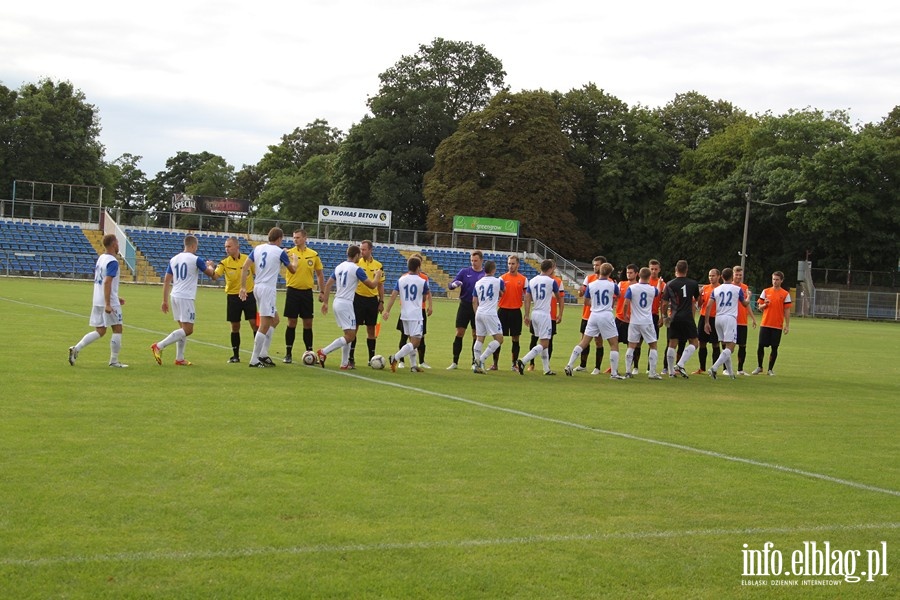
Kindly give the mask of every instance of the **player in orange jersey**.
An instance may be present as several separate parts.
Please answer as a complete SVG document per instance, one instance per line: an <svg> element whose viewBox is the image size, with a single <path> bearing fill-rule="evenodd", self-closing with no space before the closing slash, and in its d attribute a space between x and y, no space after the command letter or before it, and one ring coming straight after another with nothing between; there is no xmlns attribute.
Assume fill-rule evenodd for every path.
<svg viewBox="0 0 900 600"><path fill-rule="evenodd" d="M616 323L620 340L627 340L630 320L630 311L624 302L627 289L630 285L637 283L638 273L639 269L636 264L627 264L625 271L625 279L619 283L619 293L615 311ZM638 369L638 363L640 356L640 345L638 345L634 351L632 362L633 366L632 373L637 375Z"/></svg>
<svg viewBox="0 0 900 600"><path fill-rule="evenodd" d="M772 274L772 287L765 289L759 297L758 304L763 313L760 328L759 344L757 351L758 366L752 374L761 374L765 347L771 347L767 373L770 376L774 376L774 366L778 356L778 350L783 332L786 336L789 332L790 312L792 301L789 292L781 287L784 279L784 275L782 271L777 271Z"/></svg>
<svg viewBox="0 0 900 600"><path fill-rule="evenodd" d="M511 337L512 357L512 370L516 371L516 364L519 358L520 350L520 338L523 327L523 320L522 309L527 281L527 277L519 272L520 261L517 255L510 255L507 260L508 271L499 277L504 282L505 290L498 304L498 314L501 324L503 335ZM499 347L493 354L493 364L489 370L496 370L500 353Z"/></svg>
<svg viewBox="0 0 900 600"><path fill-rule="evenodd" d="M720 273L719 269L711 268L708 274L709 283L701 288L701 294L698 304L700 311L697 327L700 345L698 353L700 368L692 374L706 374L708 352L707 347L708 343L712 345L713 353L713 363L717 360L720 353L719 342L715 327L715 317L716 305L709 307L711 332L707 333L705 329L705 319L709 297L720 283Z"/></svg>

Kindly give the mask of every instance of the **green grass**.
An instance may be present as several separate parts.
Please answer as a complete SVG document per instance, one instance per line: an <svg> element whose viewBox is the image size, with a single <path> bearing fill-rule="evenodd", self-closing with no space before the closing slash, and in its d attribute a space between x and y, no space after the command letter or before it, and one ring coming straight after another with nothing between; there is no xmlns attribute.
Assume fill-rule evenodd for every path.
<svg viewBox="0 0 900 600"><path fill-rule="evenodd" d="M88 331L89 284L2 278L0 284L3 321L0 360L5 367L0 404L0 594L5 598L707 598L766 596L893 598L900 596L900 468L898 434L899 325L794 319L773 378L611 381L581 373L565 378L561 370L578 336L579 311L570 310L555 343L556 378L501 370L479 377L464 369L448 373L455 304L439 301L429 325L427 361L435 368L424 374L337 370L332 357L326 370L293 365L262 371L224 363L230 352L222 291L200 290L196 328L186 350L193 368L173 367L174 347L166 350L161 368L147 349L176 326L160 309L161 286L125 286L124 370L108 369L108 336L82 351L75 368L66 363L66 349ZM888 543L889 576L842 586L763 591L743 585L742 545L758 550L769 540L789 558L806 540L861 552ZM316 346L325 345L339 334L331 314L315 320ZM388 355L399 339L392 323L383 330L377 352ZM272 344L278 360L283 349L283 326ZM751 332L751 364L755 359L756 332ZM249 328L243 329L244 348L250 348Z"/></svg>

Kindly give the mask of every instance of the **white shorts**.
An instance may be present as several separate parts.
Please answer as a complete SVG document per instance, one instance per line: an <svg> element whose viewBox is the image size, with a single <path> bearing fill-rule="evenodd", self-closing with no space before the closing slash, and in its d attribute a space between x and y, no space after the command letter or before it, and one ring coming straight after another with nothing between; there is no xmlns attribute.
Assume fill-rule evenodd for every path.
<svg viewBox="0 0 900 600"><path fill-rule="evenodd" d="M737 343L737 327L736 318L729 316L717 315L715 321L715 329L720 343Z"/></svg>
<svg viewBox="0 0 900 600"><path fill-rule="evenodd" d="M532 312L531 317L531 325L535 336L540 340L546 339L548 340L552 338L552 320L549 312Z"/></svg>
<svg viewBox="0 0 900 600"><path fill-rule="evenodd" d="M653 343L657 341L657 335L654 326L651 321L651 324L639 325L632 323L629 324L628 335L628 343L639 343L642 339L646 343Z"/></svg>
<svg viewBox="0 0 900 600"><path fill-rule="evenodd" d="M120 307L112 307L112 313L105 313L105 307L93 306L89 322L92 327L109 327L123 324L123 317Z"/></svg>
<svg viewBox="0 0 900 600"><path fill-rule="evenodd" d="M255 286L253 292L257 305L257 311L260 317L274 317L277 312L276 304L277 298L277 293L276 288L268 286Z"/></svg>
<svg viewBox="0 0 900 600"><path fill-rule="evenodd" d="M195 314L195 301L192 299L188 299L172 297L170 299L170 307L172 315L175 321L182 323L194 323L196 315Z"/></svg>
<svg viewBox="0 0 900 600"><path fill-rule="evenodd" d="M404 334L411 338L419 338L423 337L424 322L421 318L416 320L401 320Z"/></svg>
<svg viewBox="0 0 900 600"><path fill-rule="evenodd" d="M356 321L355 312L352 300L348 300L335 298L333 302L332 308L337 324L342 331L352 330L356 330Z"/></svg>
<svg viewBox="0 0 900 600"><path fill-rule="evenodd" d="M606 312L591 313L585 328L584 334L592 338L601 337L606 340L619 336L612 312L605 311Z"/></svg>
<svg viewBox="0 0 900 600"><path fill-rule="evenodd" d="M475 318L475 335L478 337L492 337L502 333L502 328L498 314L489 312L483 313L476 311Z"/></svg>

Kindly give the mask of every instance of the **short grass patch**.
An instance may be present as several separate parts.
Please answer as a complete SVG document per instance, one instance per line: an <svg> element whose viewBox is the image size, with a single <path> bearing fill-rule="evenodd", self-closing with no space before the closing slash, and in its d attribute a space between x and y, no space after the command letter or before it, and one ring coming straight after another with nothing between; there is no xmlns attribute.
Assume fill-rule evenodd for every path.
<svg viewBox="0 0 900 600"><path fill-rule="evenodd" d="M108 336L85 349L72 368L65 351L88 331L89 284L2 278L0 283L3 329L0 360L5 365L0 403L0 595L12 598L289 598L725 598L759 594L748 582L764 582L770 596L775 583L796 581L804 597L894 598L900 596L896 556L900 549L900 456L897 380L900 349L898 324L795 319L781 350L775 377L610 381L606 376L563 376L562 369L578 337L579 311L569 310L554 344L555 377L510 372L508 342L498 371L476 376L464 368L449 372L455 304L440 300L428 325L428 372L338 371L331 356L326 370L294 364L261 371L227 363L230 347L222 290L200 289L195 333L187 344L191 368L174 367L171 347L158 367L148 349L176 326L159 308L162 287L125 285L124 370L107 368ZM773 542L789 566L791 553L812 542L862 554L856 572L866 571L866 551L887 545L888 575L852 583L839 576L747 577L743 552ZM315 317L316 346L324 346L339 334L332 315ZM399 340L393 323L383 326L377 352L388 356ZM283 325L275 334L272 357L279 361L284 349ZM756 333L751 331L749 364L754 367ZM840 586L810 585L807 580L838 581ZM243 329L243 348L250 349L250 329Z"/></svg>

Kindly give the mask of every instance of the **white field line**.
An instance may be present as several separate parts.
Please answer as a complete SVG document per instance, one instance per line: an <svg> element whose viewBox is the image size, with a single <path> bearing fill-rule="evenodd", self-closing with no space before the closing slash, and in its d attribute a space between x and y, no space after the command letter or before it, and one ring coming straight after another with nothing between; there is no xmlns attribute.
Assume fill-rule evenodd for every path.
<svg viewBox="0 0 900 600"><path fill-rule="evenodd" d="M728 461L824 481L853 488L900 497L900 491L870 485L827 475L781 465L726 454L710 450L609 430L597 428L582 424L544 416L519 410L485 403L470 399L393 382L370 378L355 373L328 371L328 373L356 378L377 384L433 396L482 408L590 432L673 449ZM52 307L41 306L1 297L0 299L14 303L57 312L68 315L87 318L83 315ZM194 340L193 342L219 348L228 349L227 346ZM136 330L152 333L163 333L124 324Z"/></svg>
<svg viewBox="0 0 900 600"><path fill-rule="evenodd" d="M590 432L674 449L719 459L821 480L863 490L891 495L900 497L900 491L872 486L865 484L813 472L726 454L685 445L614 431L597 428L582 424L544 416L519 410L485 403L457 396L387 381L373 379L358 375L342 372L342 375L360 378L370 382L443 398L483 408Z"/></svg>
<svg viewBox="0 0 900 600"><path fill-rule="evenodd" d="M800 528L705 529L681 531L659 531L628 533L608 533L577 535L535 536L478 540L467 540L424 542L405 542L370 544L303 546L284 548L255 548L201 552L143 552L74 557L27 559L0 559L0 565L19 566L36 566L69 563L96 562L128 562L154 560L177 560L303 554L470 547L541 543L664 538L707 536L790 533L829 531L855 531L871 529L897 529L900 523L877 523L879 524L819 526ZM900 491L872 486L831 476L684 445L589 426L477 401L462 397L344 372L324 371L331 374L355 378L378 384L429 395L482 408L590 432L673 449L829 482L871 492L900 496ZM83 318L84 315L51 307L36 307ZM143 332L158 333L152 330L131 326L126 326ZM222 345L196 341L205 345L228 349ZM19 304L35 305L5 298L0 299Z"/></svg>
<svg viewBox="0 0 900 600"><path fill-rule="evenodd" d="M718 459L815 479L858 489L900 497L900 491L878 487L840 478L785 466L726 454L685 445L609 430L592 427L582 424L544 416L515 409L493 405L470 399L393 382L374 379L353 373L328 371L331 373L360 379L377 384L425 394L491 410L590 432L673 449ZM41 306L1 297L1 300L78 317L87 318L83 315L52 307ZM196 340L192 342L208 346L229 349L225 346ZM126 327L149 333L164 333L125 324Z"/></svg>
<svg viewBox="0 0 900 600"><path fill-rule="evenodd" d="M201 551L166 551L130 552L90 555L25 559L6 558L0 559L0 565L15 567L39 567L69 564L104 563L116 562L133 563L156 561L179 561L301 555L456 549L499 546L614 541L639 541L657 539L675 539L709 537L739 537L769 535L808 534L896 529L900 528L900 522L848 525L826 525L812 526L730 529L721 528L686 530L671 530L560 535L539 535L504 538L434 541L388 542L365 544L321 545L280 547L256 547Z"/></svg>

